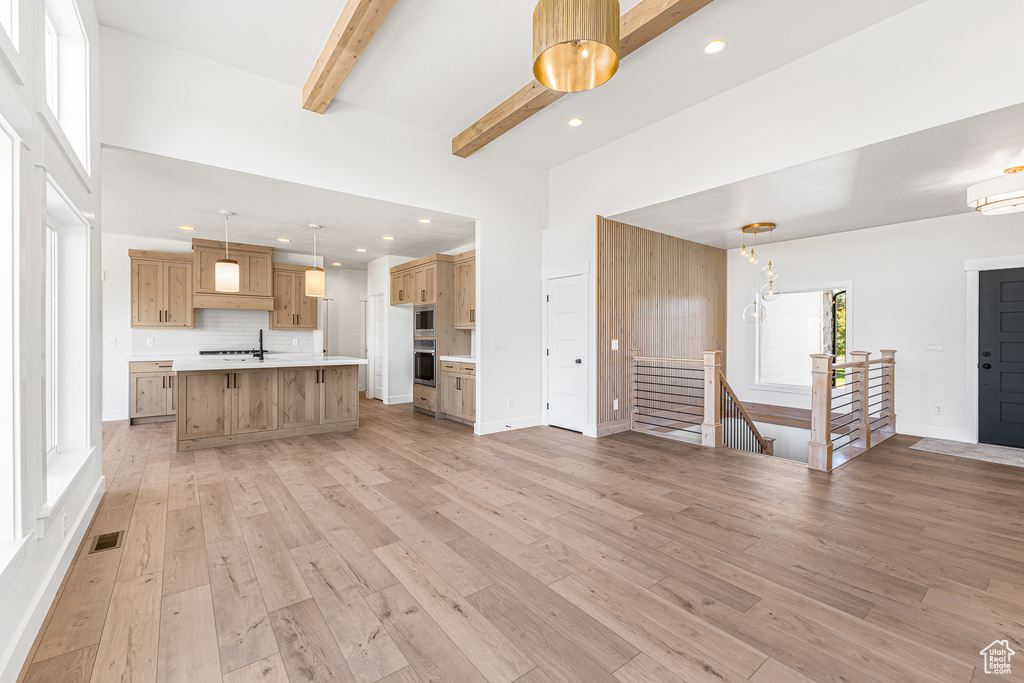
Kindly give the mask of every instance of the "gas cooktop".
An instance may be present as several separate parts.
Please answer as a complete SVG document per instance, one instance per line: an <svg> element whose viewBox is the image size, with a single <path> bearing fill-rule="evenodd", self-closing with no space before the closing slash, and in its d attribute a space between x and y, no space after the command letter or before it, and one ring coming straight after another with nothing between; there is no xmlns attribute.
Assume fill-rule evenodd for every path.
<svg viewBox="0 0 1024 683"><path fill-rule="evenodd" d="M199 355L218 355L222 356L227 355L253 355L258 353L258 351L254 349L248 350L214 350L200 351Z"/></svg>

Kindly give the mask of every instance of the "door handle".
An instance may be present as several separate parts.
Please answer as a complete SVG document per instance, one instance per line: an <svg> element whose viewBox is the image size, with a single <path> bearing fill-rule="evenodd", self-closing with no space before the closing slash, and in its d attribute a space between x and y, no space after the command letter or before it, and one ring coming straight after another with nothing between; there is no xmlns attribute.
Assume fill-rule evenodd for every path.
<svg viewBox="0 0 1024 683"><path fill-rule="evenodd" d="M582 359L577 358L575 361L576 364L578 365L582 363Z"/></svg>
<svg viewBox="0 0 1024 683"><path fill-rule="evenodd" d="M981 365L982 369L986 369L987 370L992 368L990 367L992 367L990 363L984 363Z"/></svg>

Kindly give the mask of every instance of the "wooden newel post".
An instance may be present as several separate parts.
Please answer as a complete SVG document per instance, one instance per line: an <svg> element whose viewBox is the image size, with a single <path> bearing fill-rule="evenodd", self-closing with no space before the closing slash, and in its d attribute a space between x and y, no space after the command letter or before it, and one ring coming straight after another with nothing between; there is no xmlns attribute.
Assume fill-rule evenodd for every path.
<svg viewBox="0 0 1024 683"><path fill-rule="evenodd" d="M808 447L808 468L826 472L831 472L833 446L831 440L832 366L834 356L827 354L812 354L812 389L811 412L811 432Z"/></svg>
<svg viewBox="0 0 1024 683"><path fill-rule="evenodd" d="M886 401L883 405L882 415L888 418L886 426L890 434L896 434L895 391L895 358L896 350L886 350L884 349L880 351L882 358L886 359L884 366L884 396Z"/></svg>
<svg viewBox="0 0 1024 683"><path fill-rule="evenodd" d="M704 351L704 420L702 424L702 445L713 447L724 446L721 407L721 351Z"/></svg>
<svg viewBox="0 0 1024 683"><path fill-rule="evenodd" d="M854 352L850 353L851 362L859 363L853 374L851 416L854 421L848 429L856 429L860 432L857 437L860 446L865 450L871 449L871 432L868 418L870 410L869 405L869 362L870 352Z"/></svg>

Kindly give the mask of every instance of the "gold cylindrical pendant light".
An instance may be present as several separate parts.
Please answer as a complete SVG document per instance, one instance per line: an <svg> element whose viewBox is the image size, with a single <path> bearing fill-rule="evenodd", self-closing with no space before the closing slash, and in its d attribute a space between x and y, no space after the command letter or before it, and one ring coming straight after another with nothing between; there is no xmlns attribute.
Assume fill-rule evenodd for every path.
<svg viewBox="0 0 1024 683"><path fill-rule="evenodd" d="M316 231L320 229L320 225L312 224L309 226L313 231L314 244L313 261L313 266L305 271L305 295L309 297L321 298L325 297L325 274L323 269L317 266L316 257Z"/></svg>
<svg viewBox="0 0 1024 683"><path fill-rule="evenodd" d="M534 74L538 81L550 89L563 92L578 92L596 88L609 80L618 69L620 42L620 10L618 0L539 0L534 13Z"/></svg>

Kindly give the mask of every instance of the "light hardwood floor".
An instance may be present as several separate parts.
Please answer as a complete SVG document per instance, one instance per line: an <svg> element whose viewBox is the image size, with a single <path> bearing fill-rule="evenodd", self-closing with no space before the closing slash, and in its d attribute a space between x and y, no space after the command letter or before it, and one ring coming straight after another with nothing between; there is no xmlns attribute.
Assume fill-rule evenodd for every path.
<svg viewBox="0 0 1024 683"><path fill-rule="evenodd" d="M172 424L104 426L104 465L109 487L85 541L98 533L127 530L124 547L91 555L81 548L22 675L26 681L221 681L228 683L295 681L549 683L556 681L639 683L691 681L981 681L981 648L1006 637L1024 660L1024 470L908 450L915 439L897 436L828 476L787 461L627 433L598 440L547 427L476 438L466 427L363 400L360 430L175 454Z"/></svg>

